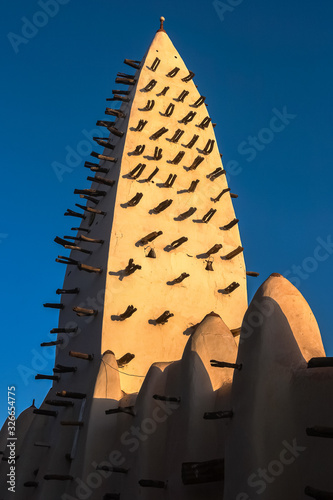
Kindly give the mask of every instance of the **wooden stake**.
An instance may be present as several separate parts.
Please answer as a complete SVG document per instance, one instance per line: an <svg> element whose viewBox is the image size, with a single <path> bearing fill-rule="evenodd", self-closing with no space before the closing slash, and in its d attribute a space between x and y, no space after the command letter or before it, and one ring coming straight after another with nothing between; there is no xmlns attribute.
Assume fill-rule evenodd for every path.
<svg viewBox="0 0 333 500"><path fill-rule="evenodd" d="M143 193L139 193L139 191L133 198L129 200L126 204L129 207L133 207L137 205L139 203L143 196Z"/></svg>
<svg viewBox="0 0 333 500"><path fill-rule="evenodd" d="M137 145L135 149L132 153L132 155L136 155L136 156L140 155L144 152L145 148L145 145Z"/></svg>
<svg viewBox="0 0 333 500"><path fill-rule="evenodd" d="M188 241L188 238L186 237L182 237L174 241L170 244L171 249L175 249L179 247L181 245L187 241Z"/></svg>
<svg viewBox="0 0 333 500"><path fill-rule="evenodd" d="M135 179L139 178L146 166L146 164L139 163L133 170L129 172L128 176L133 179Z"/></svg>
<svg viewBox="0 0 333 500"><path fill-rule="evenodd" d="M260 274L257 272L253 272L247 271L246 274L248 276L254 277L258 277Z"/></svg>
<svg viewBox="0 0 333 500"><path fill-rule="evenodd" d="M168 129L164 127L162 127L162 128L155 132L150 138L150 139L155 140L162 136L164 134L168 131Z"/></svg>
<svg viewBox="0 0 333 500"><path fill-rule="evenodd" d="M155 72L161 61L158 57L156 57L153 62L150 68L153 72Z"/></svg>
<svg viewBox="0 0 333 500"><path fill-rule="evenodd" d="M81 189L75 189L74 192L74 194L80 194L98 196L105 196L107 193L108 192L94 189L85 189L79 190ZM89 232L91 231L80 228L74 228L72 229L83 230Z"/></svg>
<svg viewBox="0 0 333 500"><path fill-rule="evenodd" d="M174 316L174 314L167 310L163 313L163 314L156 319L155 322L157 324L163 325L169 321L167 320Z"/></svg>
<svg viewBox="0 0 333 500"><path fill-rule="evenodd" d="M176 106L172 103L170 103L166 109L164 113L164 116L169 117L173 114L175 107Z"/></svg>
<svg viewBox="0 0 333 500"><path fill-rule="evenodd" d="M230 294L240 286L240 284L236 282L232 282L229 286L224 289L219 290L219 292L225 295L226 295Z"/></svg>
<svg viewBox="0 0 333 500"><path fill-rule="evenodd" d="M200 96L197 101L196 101L191 105L196 108L197 108L201 106L205 101L206 98L204 96Z"/></svg>
<svg viewBox="0 0 333 500"><path fill-rule="evenodd" d="M134 131L142 131L145 126L148 122L149 121L145 120L140 119L136 128L134 128Z"/></svg>
<svg viewBox="0 0 333 500"><path fill-rule="evenodd" d="M216 212L217 210L215 209L211 209L203 216L202 221L202 222L207 223L209 222Z"/></svg>
<svg viewBox="0 0 333 500"><path fill-rule="evenodd" d="M182 78L183 83L184 82L188 82L194 78L195 74L194 72L190 71L189 72L189 73L186 77Z"/></svg>
<svg viewBox="0 0 333 500"><path fill-rule="evenodd" d="M193 111L190 111L187 115L180 120L180 123L184 123L185 125L192 121L196 115L197 113Z"/></svg>
<svg viewBox="0 0 333 500"><path fill-rule="evenodd" d="M233 220L226 225L219 228L222 230L228 230L235 226L239 221L239 219L235 218Z"/></svg>
<svg viewBox="0 0 333 500"><path fill-rule="evenodd" d="M171 199L167 199L159 204L159 205L152 209L152 212L156 214L158 214L165 210L167 208L172 204L173 200Z"/></svg>
<svg viewBox="0 0 333 500"><path fill-rule="evenodd" d="M166 396L155 394L151 397L153 397L153 399L166 402L171 402L179 404L181 402L181 398L179 397L174 397Z"/></svg>
<svg viewBox="0 0 333 500"><path fill-rule="evenodd" d="M87 272L101 273L103 269L91 266L86 265L81 263L79 263L78 266L79 270L83 270Z"/></svg>
<svg viewBox="0 0 333 500"><path fill-rule="evenodd" d="M99 210L91 207L80 205L82 204L75 204L76 207L83 209L83 210L91 213L105 216L107 212ZM88 251L84 251L87 253L88 253ZM90 251L89 253L91 253Z"/></svg>
<svg viewBox="0 0 333 500"><path fill-rule="evenodd" d="M137 310L133 305L129 305L124 313L120 314L119 317L121 321L125 321L123 320L127 319L133 315Z"/></svg>
<svg viewBox="0 0 333 500"><path fill-rule="evenodd" d="M84 316L96 316L98 313L98 311L93 309L89 309L80 307L73 307L73 311L76 312L77 316L81 317Z"/></svg>
<svg viewBox="0 0 333 500"><path fill-rule="evenodd" d="M84 165L85 168L89 168L92 171L97 172L108 173L109 171L109 169L102 167L101 167L97 164L90 162L86 161Z"/></svg>
<svg viewBox="0 0 333 500"><path fill-rule="evenodd" d="M61 407L70 407L74 406L74 403L71 401L52 400L51 400L45 400L45 404L52 406Z"/></svg>
<svg viewBox="0 0 333 500"><path fill-rule="evenodd" d="M225 188L227 189L223 189L221 193L215 198L211 198L212 201L214 202L218 202L225 193L230 192L230 188Z"/></svg>
<svg viewBox="0 0 333 500"><path fill-rule="evenodd" d="M58 303L44 303L43 306L47 308L60 309L64 309L64 304Z"/></svg>
<svg viewBox="0 0 333 500"><path fill-rule="evenodd" d="M170 142L175 143L177 143L181 137L184 133L184 130L178 129L177 129L173 136L170 140Z"/></svg>
<svg viewBox="0 0 333 500"><path fill-rule="evenodd" d="M236 256L244 251L244 248L240 246L225 256L222 257L223 260L230 260Z"/></svg>
<svg viewBox="0 0 333 500"><path fill-rule="evenodd" d="M176 219L177 220L181 220L181 221L186 219L195 213L197 209L196 207L190 207L187 211L179 215Z"/></svg>
<svg viewBox="0 0 333 500"><path fill-rule="evenodd" d="M94 355L93 354L89 354L72 351L69 351L69 356L85 360L90 361L91 361L94 359Z"/></svg>
<svg viewBox="0 0 333 500"><path fill-rule="evenodd" d="M141 61L139 61L128 59L124 59L124 63L136 69L139 69L140 67L140 65Z"/></svg>
<svg viewBox="0 0 333 500"><path fill-rule="evenodd" d="M55 328L50 331L50 333L54 334L61 333L76 333L78 329L78 327L73 327L75 328Z"/></svg>
<svg viewBox="0 0 333 500"><path fill-rule="evenodd" d="M84 219L86 218L84 214L81 214L76 212L69 209L67 209L67 211L63 214L66 216L71 216L78 217Z"/></svg>
<svg viewBox="0 0 333 500"><path fill-rule="evenodd" d="M93 151L91 152L91 156L95 157L101 160L108 161L115 163L117 160L117 158L112 157L100 154Z"/></svg>
<svg viewBox="0 0 333 500"><path fill-rule="evenodd" d="M163 234L163 232L161 231L155 231L151 233L150 233L146 236L142 238L139 242L142 245L146 245L150 242L154 240L154 239Z"/></svg>
<svg viewBox="0 0 333 500"><path fill-rule="evenodd" d="M152 110L155 104L155 101L153 100L148 100L146 105L143 109L142 107L142 111L148 111Z"/></svg>
<svg viewBox="0 0 333 500"><path fill-rule="evenodd" d="M211 118L207 117L206 116L198 126L200 128L204 130L204 129L208 127L211 122Z"/></svg>
<svg viewBox="0 0 333 500"><path fill-rule="evenodd" d="M205 157L199 156L197 156L191 165L188 169L189 170L194 170L203 162L204 158Z"/></svg>
<svg viewBox="0 0 333 500"><path fill-rule="evenodd" d="M133 79L125 78L124 78L119 77L114 80L116 81L114 82L123 84L128 85L134 85L135 83L134 77Z"/></svg>
<svg viewBox="0 0 333 500"><path fill-rule="evenodd" d="M149 176L146 180L146 182L150 182L157 173L158 173L159 169L157 166L154 170Z"/></svg>
<svg viewBox="0 0 333 500"><path fill-rule="evenodd" d="M205 253L209 256L216 253L222 248L222 244L216 244Z"/></svg>
<svg viewBox="0 0 333 500"><path fill-rule="evenodd" d="M125 118L126 116L127 115L120 110L118 110L111 108L106 107L105 114L113 116L116 116L118 118ZM97 140L97 138L92 138L95 140ZM109 100L108 98L107 100Z"/></svg>
<svg viewBox="0 0 333 500"><path fill-rule="evenodd" d="M156 85L157 83L157 81L153 79L142 89L142 91L147 92L151 91Z"/></svg>
<svg viewBox="0 0 333 500"><path fill-rule="evenodd" d="M176 67L175 68L170 71L170 72L166 74L166 76L172 78L177 75L178 71L179 73L180 68Z"/></svg>
<svg viewBox="0 0 333 500"><path fill-rule="evenodd" d="M72 373L77 371L77 367L75 366L65 366L60 364L56 364L56 367L52 369L54 373Z"/></svg>
<svg viewBox="0 0 333 500"><path fill-rule="evenodd" d="M180 151L173 160L170 161L171 164L178 165L182 159L184 157L185 153L184 151Z"/></svg>
<svg viewBox="0 0 333 500"><path fill-rule="evenodd" d="M159 96L165 96L170 87L169 86L165 86L167 87L164 87L162 91L158 94L155 95Z"/></svg>
<svg viewBox="0 0 333 500"><path fill-rule="evenodd" d="M87 179L87 180L101 184L103 184L111 187L115 184L115 180L108 179L97 175L96 175L93 177L88 176Z"/></svg>
<svg viewBox="0 0 333 500"><path fill-rule="evenodd" d="M189 92L187 90L183 90L176 100L176 101L180 102L184 102L185 98L189 95Z"/></svg>
<svg viewBox="0 0 333 500"><path fill-rule="evenodd" d="M50 346L54 346L63 344L63 339L59 339L59 340L49 342L45 342L40 344L41 347Z"/></svg>
<svg viewBox="0 0 333 500"><path fill-rule="evenodd" d="M78 294L80 290L79 288L75 288L73 289L58 289L56 290L56 294L60 295L65 294Z"/></svg>

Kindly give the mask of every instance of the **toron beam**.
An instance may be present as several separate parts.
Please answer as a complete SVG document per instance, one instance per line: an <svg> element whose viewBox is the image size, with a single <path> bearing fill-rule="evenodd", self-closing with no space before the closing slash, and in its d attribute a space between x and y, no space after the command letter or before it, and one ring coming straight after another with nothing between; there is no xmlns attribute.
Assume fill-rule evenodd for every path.
<svg viewBox="0 0 333 500"><path fill-rule="evenodd" d="M200 181L199 179L196 180L191 182L189 189L188 187L188 192L194 192L197 186Z"/></svg>
<svg viewBox="0 0 333 500"><path fill-rule="evenodd" d="M60 364L56 364L56 367L52 369L54 373L73 373L77 371L77 367L75 366L65 366Z"/></svg>
<svg viewBox="0 0 333 500"><path fill-rule="evenodd" d="M112 90L112 94L127 95L131 94L130 93L130 90Z"/></svg>
<svg viewBox="0 0 333 500"><path fill-rule="evenodd" d="M148 480L142 479L138 481L138 482L141 487L150 487L163 489L167 488L167 483L163 481L155 480Z"/></svg>
<svg viewBox="0 0 333 500"><path fill-rule="evenodd" d="M161 61L158 57L156 57L153 62L150 68L153 72L155 72Z"/></svg>
<svg viewBox="0 0 333 500"><path fill-rule="evenodd" d="M168 129L164 127L163 127L157 131L152 135L151 135L150 139L155 140L162 136L164 134L168 131Z"/></svg>
<svg viewBox="0 0 333 500"><path fill-rule="evenodd" d="M81 235L77 237L70 236L66 236L63 238L77 240L89 243L103 244L104 242L104 240L100 239L95 239L87 237L83 235Z"/></svg>
<svg viewBox="0 0 333 500"><path fill-rule="evenodd" d="M124 59L124 63L127 65L136 69L139 69L140 67L140 65L141 61L139 61L128 59Z"/></svg>
<svg viewBox="0 0 333 500"><path fill-rule="evenodd" d="M162 159L162 149L157 146L156 145L154 152L154 160L157 161L161 159Z"/></svg>
<svg viewBox="0 0 333 500"><path fill-rule="evenodd" d="M69 351L69 356L85 360L90 361L91 361L94 359L94 355L92 354L82 353L73 351Z"/></svg>
<svg viewBox="0 0 333 500"><path fill-rule="evenodd" d="M179 73L180 68L176 67L175 68L170 71L170 72L166 74L166 76L172 78L177 75L178 71Z"/></svg>
<svg viewBox="0 0 333 500"><path fill-rule="evenodd" d="M148 122L149 121L140 119L136 128L134 128L134 131L141 131L143 130L145 126Z"/></svg>
<svg viewBox="0 0 333 500"><path fill-rule="evenodd" d="M196 108L197 108L201 106L204 102L206 98L204 96L200 96L197 101L196 101L191 105ZM213 142L215 142L214 140Z"/></svg>
<svg viewBox="0 0 333 500"><path fill-rule="evenodd" d="M176 101L180 102L184 102L185 98L189 95L189 92L187 90L183 90L176 100Z"/></svg>
<svg viewBox="0 0 333 500"><path fill-rule="evenodd" d="M247 276L254 277L258 277L260 274L258 272L254 272L248 271L246 273Z"/></svg>
<svg viewBox="0 0 333 500"><path fill-rule="evenodd" d="M142 89L142 91L147 92L151 91L156 85L157 83L157 81L153 79Z"/></svg>
<svg viewBox="0 0 333 500"><path fill-rule="evenodd" d="M92 273L100 273L104 270L101 268L95 267L86 265L81 263L78 263L78 267L80 271L81 270Z"/></svg>
<svg viewBox="0 0 333 500"><path fill-rule="evenodd" d="M176 219L179 220L184 220L186 219L195 213L197 209L196 207L190 207L187 211L179 215Z"/></svg>
<svg viewBox="0 0 333 500"><path fill-rule="evenodd" d="M222 248L222 244L216 244L205 253L209 256L216 253Z"/></svg>
<svg viewBox="0 0 333 500"><path fill-rule="evenodd" d="M311 358L308 363L308 368L328 368L333 367L333 357L314 357L316 358Z"/></svg>
<svg viewBox="0 0 333 500"><path fill-rule="evenodd" d="M155 320L155 323L158 324L163 325L168 322L168 318L169 319L175 315L169 311L165 311L164 313Z"/></svg>
<svg viewBox="0 0 333 500"><path fill-rule="evenodd" d="M206 116L198 126L200 128L204 130L204 129L208 127L211 122L211 118L207 117Z"/></svg>
<svg viewBox="0 0 333 500"><path fill-rule="evenodd" d="M97 153L93 151L91 152L91 156L95 157L101 160L112 162L114 163L117 162L117 158L112 157Z"/></svg>
<svg viewBox="0 0 333 500"><path fill-rule="evenodd" d="M235 226L239 221L239 219L235 218L233 220L224 226L220 227L221 230L228 230Z"/></svg>
<svg viewBox="0 0 333 500"><path fill-rule="evenodd" d="M171 164L178 165L185 155L185 152L184 151L180 151L173 160L170 161Z"/></svg>
<svg viewBox="0 0 333 500"><path fill-rule="evenodd" d="M43 307L57 309L64 309L64 304L58 303L45 303L44 302Z"/></svg>
<svg viewBox="0 0 333 500"><path fill-rule="evenodd" d="M215 140L209 139L205 146L202 152L204 153L202 154L208 155L212 152L214 148Z"/></svg>
<svg viewBox="0 0 333 500"><path fill-rule="evenodd" d="M81 189L75 189L74 192L74 194L80 194L98 196L105 196L107 193L108 192L94 189L85 189L79 190ZM79 230L83 230L84 229L78 228Z"/></svg>
<svg viewBox="0 0 333 500"><path fill-rule="evenodd" d="M66 216L72 216L84 219L87 217L83 214L73 211L69 209L67 209L67 211L63 214Z"/></svg>
<svg viewBox="0 0 333 500"><path fill-rule="evenodd" d="M133 305L129 305L124 313L120 314L119 317L121 321L127 319L133 315L137 310Z"/></svg>
<svg viewBox="0 0 333 500"><path fill-rule="evenodd" d="M217 210L215 209L211 209L203 216L202 221L202 222L207 223L209 222L216 212Z"/></svg>
<svg viewBox="0 0 333 500"><path fill-rule="evenodd" d="M189 274L184 272L185 273L183 273L177 278L176 278L169 283L172 284L172 285L181 283L183 280L190 276Z"/></svg>
<svg viewBox="0 0 333 500"><path fill-rule="evenodd" d="M139 243L142 245L146 245L148 243L152 241L159 236L163 234L163 232L161 231L155 231L151 233L150 233L146 236L141 239Z"/></svg>
<svg viewBox="0 0 333 500"><path fill-rule="evenodd" d="M112 101L115 101L130 102L130 98L122 95L114 94L113 98L109 99Z"/></svg>
<svg viewBox="0 0 333 500"><path fill-rule="evenodd" d="M81 205L82 204L76 204L74 205L83 210L91 213L105 216L106 214L106 212L90 207Z"/></svg>
<svg viewBox="0 0 333 500"><path fill-rule="evenodd" d="M213 181L220 176L226 173L226 171L220 167L217 168L217 169L207 175L206 177L212 181Z"/></svg>
<svg viewBox="0 0 333 500"><path fill-rule="evenodd" d="M177 177L177 175L175 174L170 174L164 184L164 187L171 188L173 185Z"/></svg>
<svg viewBox="0 0 333 500"><path fill-rule="evenodd" d="M146 166L146 164L139 163L133 170L129 172L128 176L133 179L135 179L139 178Z"/></svg>
<svg viewBox="0 0 333 500"><path fill-rule="evenodd" d="M127 407L119 407L107 410L105 410L105 414L110 415L108 414L113 414L124 413L135 417L134 406L129 406Z"/></svg>
<svg viewBox="0 0 333 500"><path fill-rule="evenodd" d="M69 257L59 255L57 259L55 259L56 262L63 263L69 265L79 265L79 261L73 259Z"/></svg>
<svg viewBox="0 0 333 500"><path fill-rule="evenodd" d="M84 399L86 398L86 394L83 393L73 392L62 390L64 391L56 392L56 396L61 397L75 399Z"/></svg>
<svg viewBox="0 0 333 500"><path fill-rule="evenodd" d="M310 427L306 428L306 433L308 436L326 438L333 438L333 427L324 427L316 426L314 427Z"/></svg>
<svg viewBox="0 0 333 500"><path fill-rule="evenodd" d="M46 375L38 374L35 376L35 380L48 380L59 381L60 379L60 377L53 375Z"/></svg>
<svg viewBox="0 0 333 500"><path fill-rule="evenodd" d="M240 335L241 331L241 327L237 327L239 328L233 329L230 330L233 336L236 337Z"/></svg>
<svg viewBox="0 0 333 500"><path fill-rule="evenodd" d="M159 169L160 168L156 167L146 180L146 182L150 182L157 173L158 173Z"/></svg>
<svg viewBox="0 0 333 500"><path fill-rule="evenodd" d="M48 410L40 409L34 409L33 412L34 414L48 416L57 417L58 413L57 411Z"/></svg>
<svg viewBox="0 0 333 500"><path fill-rule="evenodd" d="M97 126L102 126L107 128L112 127L114 126L116 122L114 121L110 122L112 121L102 120L98 120L96 123Z"/></svg>
<svg viewBox="0 0 333 500"><path fill-rule="evenodd" d="M158 94L156 95L159 96L165 96L168 91L170 88L171 87L168 86L164 87L162 91Z"/></svg>
<svg viewBox="0 0 333 500"><path fill-rule="evenodd" d="M224 459L218 459L205 462L190 462L182 464L182 481L184 485L189 485L207 483L224 480Z"/></svg>
<svg viewBox="0 0 333 500"><path fill-rule="evenodd" d="M138 156L142 154L143 153L145 149L145 145L137 145L135 149L132 153L132 155Z"/></svg>
<svg viewBox="0 0 333 500"><path fill-rule="evenodd" d="M109 171L109 169L107 168L101 167L97 164L90 162L86 161L84 165L85 168L89 168L91 171L104 173L108 173Z"/></svg>
<svg viewBox="0 0 333 500"><path fill-rule="evenodd" d="M212 420L228 418L232 418L233 416L233 411L218 411L216 412L205 412L203 418L206 420Z"/></svg>
<svg viewBox="0 0 333 500"><path fill-rule="evenodd" d="M93 140L99 145L103 147L108 149L113 150L115 149L115 145L114 145L109 142L108 143L108 139L102 139L97 137L93 137Z"/></svg>
<svg viewBox="0 0 333 500"><path fill-rule="evenodd" d="M190 71L188 75L186 77L182 78L183 83L184 82L188 82L194 78L195 74L194 72Z"/></svg>
<svg viewBox="0 0 333 500"><path fill-rule="evenodd" d="M171 402L179 404L181 402L181 398L179 397L162 396L162 395L155 394L151 397L153 397L153 399L166 402Z"/></svg>
<svg viewBox="0 0 333 500"><path fill-rule="evenodd" d="M143 109L142 107L142 111L148 111L152 110L155 104L155 101L153 100L148 100L146 105Z"/></svg>
<svg viewBox="0 0 333 500"><path fill-rule="evenodd" d="M119 83L127 85L134 85L136 83L134 79L124 78L118 77L115 79L115 83Z"/></svg>
<svg viewBox="0 0 333 500"><path fill-rule="evenodd" d="M93 309L89 309L80 307L72 307L73 311L80 317L85 316L96 316L98 313L98 311Z"/></svg>
<svg viewBox="0 0 333 500"><path fill-rule="evenodd" d="M138 192L135 196L126 203L127 206L132 207L136 206L139 203L143 196L143 193Z"/></svg>
<svg viewBox="0 0 333 500"><path fill-rule="evenodd" d="M117 110L112 108L108 108L108 106L105 110L105 114L113 116L115 116L118 118L125 118L126 116L127 115L120 110ZM94 137L94 138L92 139L97 140L99 139Z"/></svg>
<svg viewBox="0 0 333 500"><path fill-rule="evenodd" d="M115 184L115 180L113 180L98 176L99 175L95 175L94 177L89 176L88 175L87 180L101 184L103 184L111 187Z"/></svg>
<svg viewBox="0 0 333 500"><path fill-rule="evenodd" d="M243 252L244 248L240 246L236 248L236 249L226 255L227 256L220 257L224 260L230 260L236 256Z"/></svg>
<svg viewBox="0 0 333 500"><path fill-rule="evenodd" d="M229 286L224 289L219 290L219 292L225 295L227 295L231 293L235 290L240 286L240 284L236 282L232 282Z"/></svg>
<svg viewBox="0 0 333 500"><path fill-rule="evenodd" d="M189 170L194 170L204 161L204 157L203 157L199 155L200 156L197 156L191 165L188 169Z"/></svg>
<svg viewBox="0 0 333 500"><path fill-rule="evenodd" d="M172 115L175 108L175 105L172 103L170 103L166 109L164 113L164 116L169 117Z"/></svg>
<svg viewBox="0 0 333 500"><path fill-rule="evenodd" d="M133 80L135 75L125 73L121 72L118 72L117 75L118 77L122 77L131 79Z"/></svg>
<svg viewBox="0 0 333 500"><path fill-rule="evenodd" d="M59 340L48 342L44 342L39 345L42 347L44 347L55 346L63 344L64 340L63 339L59 339Z"/></svg>
<svg viewBox="0 0 333 500"><path fill-rule="evenodd" d="M177 143L184 133L186 131L179 129L177 129L173 136L170 140L170 142L175 143Z"/></svg>
<svg viewBox="0 0 333 500"><path fill-rule="evenodd" d="M233 363L223 362L215 360L210 360L210 363L212 367L224 368L228 368L240 370L242 369L242 364L237 364Z"/></svg>
<svg viewBox="0 0 333 500"><path fill-rule="evenodd" d="M170 245L171 248L174 249L178 248L181 245L187 241L188 241L188 238L186 237L182 237L172 242Z"/></svg>
<svg viewBox="0 0 333 500"><path fill-rule="evenodd" d="M191 111L179 121L182 123L186 125L192 121L196 115L197 113L193 111Z"/></svg>
<svg viewBox="0 0 333 500"><path fill-rule="evenodd" d="M333 500L333 492L329 492L316 489L309 486L307 486L304 491L304 493L308 496L317 500Z"/></svg>
<svg viewBox="0 0 333 500"><path fill-rule="evenodd" d="M116 360L119 368L123 368L124 367L135 358L135 355L131 353L127 353L120 358Z"/></svg>
<svg viewBox="0 0 333 500"><path fill-rule="evenodd" d="M230 192L230 188L225 188L227 189L223 189L221 193L215 198L212 198L213 203L214 202L218 202L225 193Z"/></svg>
<svg viewBox="0 0 333 500"><path fill-rule="evenodd" d="M165 210L167 208L171 205L173 201L171 198L160 203L159 205L152 209L152 212L156 214L158 214Z"/></svg>

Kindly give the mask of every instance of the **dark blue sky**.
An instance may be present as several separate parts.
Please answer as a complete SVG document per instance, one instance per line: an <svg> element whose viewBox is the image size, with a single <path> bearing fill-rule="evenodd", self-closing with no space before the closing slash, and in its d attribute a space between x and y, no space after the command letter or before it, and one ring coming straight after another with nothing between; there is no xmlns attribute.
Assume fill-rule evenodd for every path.
<svg viewBox="0 0 333 500"><path fill-rule="evenodd" d="M2 116L1 125L2 178L0 242L2 285L2 331L0 403L0 422L6 417L7 386L16 385L18 413L31 404L33 398L40 404L49 386L47 381L34 381L35 372L52 373L54 350L39 347L41 342L50 340L49 330L57 325L57 311L42 308L42 303L58 301L55 290L63 285L64 267L54 262L61 248L53 242L54 236L64 236L74 224L62 214L78 201L73 193L74 188L88 187L87 172L82 166L92 147L84 134L95 128L96 119L104 119L105 97L110 97L117 71L132 73L123 63L123 58L142 59L159 25L159 17L164 14L166 30L190 70L196 73L195 82L206 97L227 172L229 185L239 196L235 203L248 270L260 272L260 279L249 278L249 298L272 271L285 274L299 289L310 304L319 324L328 356L333 354L333 345L330 313L333 263L332 197L333 33L332 27L333 7L331 0L312 1L307 0L225 0L216 8L212 2L190 0L150 2L127 0L124 4L103 0L60 0L44 1L4 0L0 22L2 74L0 95ZM53 167L56 162L66 165L67 171L57 176ZM66 163L67 152L75 150L76 158ZM49 14L40 14L43 5L48 10Z"/></svg>

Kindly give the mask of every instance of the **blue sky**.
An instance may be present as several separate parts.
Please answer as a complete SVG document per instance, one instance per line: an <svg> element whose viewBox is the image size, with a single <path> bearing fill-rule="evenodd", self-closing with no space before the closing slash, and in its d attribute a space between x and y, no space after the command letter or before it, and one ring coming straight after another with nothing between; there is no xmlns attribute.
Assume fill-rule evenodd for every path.
<svg viewBox="0 0 333 500"><path fill-rule="evenodd" d="M15 1L4 0L0 22L2 72L0 100L2 113L1 128L2 176L0 241L1 267L2 343L0 371L0 422L6 417L7 386L16 385L18 413L31 404L33 397L40 405L49 386L47 381L34 381L35 372L52 373L54 353L38 346L50 338L48 332L57 325L57 311L42 308L42 303L57 301L55 290L63 285L64 267L54 262L60 248L53 241L54 237L66 235L72 223L62 214L76 203L73 188L88 187L83 163L89 156L85 133L93 130L97 119L104 119L105 97L110 97L117 71L132 72L123 62L124 57L141 60L159 26L159 16L165 15L165 29L190 69L196 73L195 82L206 97L228 177L229 187L240 196L234 203L240 227L247 269L260 272L259 279L249 278L249 297L272 272L284 273L299 289L310 304L319 324L328 356L333 354L333 344L330 318L333 262L332 197L333 34L332 26L333 4L328 0L318 3L308 0L227 0L214 6L213 2L191 0L148 2L127 1L123 5L104 0L89 0ZM53 169L54 161L70 168L59 177ZM66 164L66 155L74 150L76 157Z"/></svg>

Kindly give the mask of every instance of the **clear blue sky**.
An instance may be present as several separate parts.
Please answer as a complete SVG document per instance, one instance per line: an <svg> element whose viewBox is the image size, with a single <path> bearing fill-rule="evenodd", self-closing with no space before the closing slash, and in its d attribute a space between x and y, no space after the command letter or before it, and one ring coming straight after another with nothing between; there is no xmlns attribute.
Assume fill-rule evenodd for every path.
<svg viewBox="0 0 333 500"><path fill-rule="evenodd" d="M79 165L64 173L60 182L51 166L55 162L64 163L68 147L77 150L85 139L82 131L95 129L96 119L104 119L105 97L110 97L117 71L132 73L123 63L124 58L141 59L159 26L159 16L166 16L165 28L189 68L196 73L195 82L207 100L228 176L229 185L239 196L235 203L248 270L260 271L260 279L249 278L249 296L273 272L285 273L296 284L310 304L319 324L328 356L333 354L331 318L333 257L332 202L333 169L332 164L333 64L332 0L242 0L226 0L218 13L212 2L194 0L147 2L128 0L123 4L104 0L62 0L57 13L40 15L42 1L3 0L0 23L2 73L0 98L2 115L1 126L2 177L0 243L1 265L1 329L0 423L6 416L7 385L16 385L18 413L31 404L33 398L40 404L49 386L47 381L34 381L35 367L42 373L52 373L54 353L38 345L50 339L49 330L57 325L57 311L42 308L42 303L58 301L55 291L63 282L64 266L54 263L60 247L53 242L54 237L66 235L73 224L63 213L78 201L73 188L88 187L87 171L81 167L90 154L81 150ZM39 24L39 28L28 27L27 20ZM37 358L51 352L51 359Z"/></svg>

